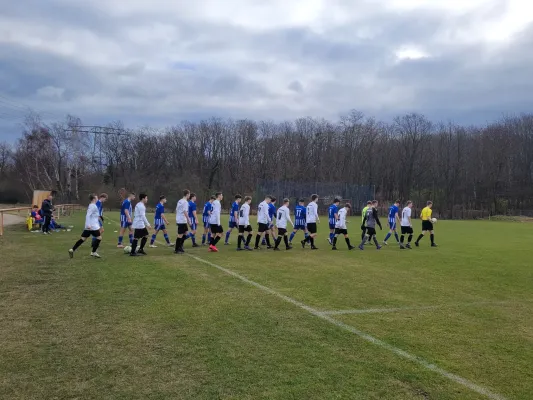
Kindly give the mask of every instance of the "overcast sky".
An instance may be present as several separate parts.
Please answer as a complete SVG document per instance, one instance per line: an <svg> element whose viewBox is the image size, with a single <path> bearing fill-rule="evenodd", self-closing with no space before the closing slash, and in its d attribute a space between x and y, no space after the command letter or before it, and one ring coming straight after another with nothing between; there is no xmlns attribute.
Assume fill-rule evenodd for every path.
<svg viewBox="0 0 533 400"><path fill-rule="evenodd" d="M4 139L14 135L26 107L32 107L48 119L60 118L68 112L81 117L84 123L96 124L121 119L129 127L147 124L158 126L214 115L226 117L282 120L306 116L319 116L333 119L353 108L385 120L399 113L417 111L435 120L453 120L463 123L482 123L499 118L503 113L533 112L533 3L525 0L152 0L0 0L0 133Z"/></svg>

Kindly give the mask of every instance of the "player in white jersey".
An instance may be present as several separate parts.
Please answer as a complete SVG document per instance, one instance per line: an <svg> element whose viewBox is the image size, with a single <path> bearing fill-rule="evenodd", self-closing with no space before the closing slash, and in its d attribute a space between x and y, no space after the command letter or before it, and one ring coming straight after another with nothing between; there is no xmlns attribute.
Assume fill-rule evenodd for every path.
<svg viewBox="0 0 533 400"><path fill-rule="evenodd" d="M178 201L176 208L176 213L177 235L175 246L175 254L184 254L183 244L188 232L188 228L191 224L189 216L189 205L190 191L186 189L183 192L183 198Z"/></svg>
<svg viewBox="0 0 533 400"><path fill-rule="evenodd" d="M146 217L146 205L148 198L146 194L139 194L139 201L135 208L133 221L132 226L134 230L134 237L131 248L130 256L146 255L144 248L148 240L149 233L148 229L152 227L151 226L148 221ZM138 252L136 251L139 239L141 241Z"/></svg>
<svg viewBox="0 0 533 400"><path fill-rule="evenodd" d="M259 244L262 236L265 235L267 243L267 248L271 248L270 240L268 236L266 236L269 231L269 226L271 220L269 214L269 206L272 200L272 196L266 196L264 201L259 204L257 217L258 223L258 232L256 236L256 240L254 249L259 251Z"/></svg>
<svg viewBox="0 0 533 400"><path fill-rule="evenodd" d="M249 247L253 234L253 230L249 220L250 212L250 205L252 201L252 197L246 196L242 205L238 213L238 224L239 228L238 245L237 250L242 251L241 244L244 243L244 250L252 251L253 250ZM244 235L247 231L247 236L246 241Z"/></svg>
<svg viewBox="0 0 533 400"><path fill-rule="evenodd" d="M305 239L301 241L302 248L306 248L305 247L306 242L310 242L312 250L318 250L314 243L314 240L317 234L317 223L320 222L318 214L318 206L317 204L319 196L316 194L311 195L311 202L307 205L306 216L307 229L310 235Z"/></svg>
<svg viewBox="0 0 533 400"><path fill-rule="evenodd" d="M287 233L287 225L288 221L294 228L294 225L290 216L289 203L289 199L285 198L283 201L283 206L278 209L276 215L276 226L278 231L278 235L276 239L275 244L274 251L280 251L279 246L283 237L284 242L287 250L291 250L292 248L289 243Z"/></svg>
<svg viewBox="0 0 533 400"><path fill-rule="evenodd" d="M349 250L352 250L356 247L351 245L347 229L347 216L351 209L351 205L347 202L344 207L337 211L335 226L335 234L333 239L333 243L332 250L337 250L337 247L336 247L338 236L342 234L344 237Z"/></svg>
<svg viewBox="0 0 533 400"><path fill-rule="evenodd" d="M73 258L75 251L91 236L96 239L92 243L92 249L91 256L97 258L101 258L97 251L102 239L102 234L100 228L100 213L98 208L96 204L98 198L96 194L91 194L89 197L90 203L87 210L86 218L85 222L85 226L80 238L70 250L68 250L70 258Z"/></svg>
<svg viewBox="0 0 533 400"><path fill-rule="evenodd" d="M216 199L212 205L212 210L209 216L209 223L212 236L209 248L209 252L218 252L216 245L221 238L224 230L221 224L221 203L220 203L223 198L223 193L219 192L215 194Z"/></svg>
<svg viewBox="0 0 533 400"><path fill-rule="evenodd" d="M411 216L412 212L413 202L408 200L406 207L402 210L401 219L401 230L400 245L400 249L412 249L410 244L413 237L413 232ZM404 246L405 235L409 235L408 238L408 243Z"/></svg>

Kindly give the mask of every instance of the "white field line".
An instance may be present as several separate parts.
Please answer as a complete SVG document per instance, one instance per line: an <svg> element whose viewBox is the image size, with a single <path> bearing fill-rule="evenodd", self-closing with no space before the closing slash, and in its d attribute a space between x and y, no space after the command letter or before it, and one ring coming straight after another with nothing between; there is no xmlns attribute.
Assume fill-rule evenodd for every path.
<svg viewBox="0 0 533 400"><path fill-rule="evenodd" d="M475 302L453 303L439 305L423 306L408 306L404 307L382 308L354 309L320 311L321 314L326 315L335 315L358 314L383 313L389 313L406 311L417 310L431 310L448 308L473 306L484 305L503 305L520 303L522 301L529 301L527 300L519 300L515 301L483 301Z"/></svg>
<svg viewBox="0 0 533 400"><path fill-rule="evenodd" d="M210 266L246 283L283 300L297 307L342 329L354 334L368 342L378 346L415 363L442 376L492 400L506 400L506 398L466 379L458 375L449 372L417 356L400 349L370 335L352 326L335 319L305 304L249 279L233 271L191 254L185 252L185 255L199 262Z"/></svg>

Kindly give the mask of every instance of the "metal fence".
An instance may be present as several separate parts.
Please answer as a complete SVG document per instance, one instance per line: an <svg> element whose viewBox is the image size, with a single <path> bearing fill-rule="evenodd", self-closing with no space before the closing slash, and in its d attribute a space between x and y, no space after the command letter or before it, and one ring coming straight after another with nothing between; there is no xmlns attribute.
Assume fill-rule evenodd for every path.
<svg viewBox="0 0 533 400"><path fill-rule="evenodd" d="M313 193L319 195L319 213L326 213L328 207L335 198L351 203L353 212L360 212L368 200L374 199L375 193L375 186L371 185L358 185L339 182L304 182L282 181L271 181L263 180L258 183L255 195L255 199L261 199L268 195L275 195L278 199L278 205L283 198L289 198L294 205L300 197L305 199L306 203L310 201L310 197Z"/></svg>

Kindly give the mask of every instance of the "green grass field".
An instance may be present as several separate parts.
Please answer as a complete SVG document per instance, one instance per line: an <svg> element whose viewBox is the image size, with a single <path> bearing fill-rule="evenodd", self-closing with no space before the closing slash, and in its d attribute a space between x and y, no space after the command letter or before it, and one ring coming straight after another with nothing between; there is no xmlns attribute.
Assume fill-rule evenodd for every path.
<svg viewBox="0 0 533 400"><path fill-rule="evenodd" d="M327 224L321 223L316 253L296 247L290 252L235 252L235 246L219 245L220 253L208 253L206 248L192 249L186 244L187 255L175 256L169 248L147 249L148 257L129 258L116 248L117 226L107 224L99 260L89 258L89 245L82 246L72 261L66 253L82 231L84 212L65 222L76 226L71 233L61 232L47 237L11 227L0 241L0 399L473 399L533 399L533 224L506 222L439 222L436 228L437 249L430 248L427 237L418 249L402 251L391 245L378 252L373 248L348 252L342 239L335 254L326 244ZM352 242L359 238L358 219L351 219ZM107 213L107 219L118 220L117 214Z"/></svg>

